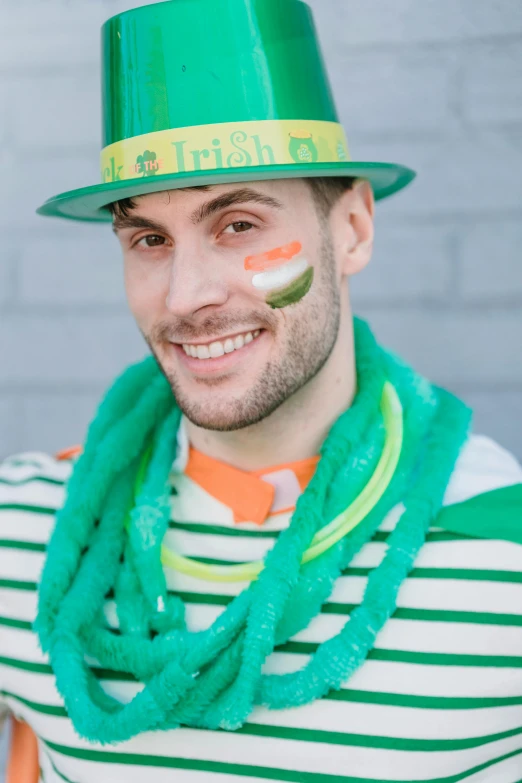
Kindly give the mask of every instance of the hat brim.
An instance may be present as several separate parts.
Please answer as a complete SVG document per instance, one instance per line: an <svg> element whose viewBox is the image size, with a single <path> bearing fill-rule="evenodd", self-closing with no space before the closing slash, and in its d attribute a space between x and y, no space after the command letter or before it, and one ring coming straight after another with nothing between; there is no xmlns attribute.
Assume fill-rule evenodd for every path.
<svg viewBox="0 0 522 783"><path fill-rule="evenodd" d="M81 188L59 194L49 199L36 210L37 214L81 221L112 222L112 215L106 205L125 198L156 192L205 184L211 185L250 181L304 177L343 176L367 179L371 183L375 200L382 199L400 190L410 183L417 173L401 164L351 161L334 163L273 165L198 171L149 176L137 179L111 182Z"/></svg>

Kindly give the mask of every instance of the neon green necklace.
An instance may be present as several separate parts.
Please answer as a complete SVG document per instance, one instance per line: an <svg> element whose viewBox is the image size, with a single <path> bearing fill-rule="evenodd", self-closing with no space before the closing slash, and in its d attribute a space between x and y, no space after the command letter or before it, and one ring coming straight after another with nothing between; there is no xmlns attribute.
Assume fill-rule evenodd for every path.
<svg viewBox="0 0 522 783"><path fill-rule="evenodd" d="M168 590L160 554L171 513L170 479L180 415L169 384L152 356L126 370L106 394L89 429L84 450L67 485L66 501L57 518L39 587L37 629L42 650L48 652L56 683L77 733L93 742L122 742L142 732L187 727L234 730L243 726L258 703L279 710L310 703L341 687L363 663L396 606L398 594L443 503L444 493L469 429L471 412L457 398L423 378L397 357L379 347L366 323L354 318L355 354L357 358L357 393L350 407L336 420L321 448L321 457L311 481L299 497L291 520L260 564L246 564L252 579L205 630L189 629L182 595ZM387 513L400 502L404 510L390 536L382 562L370 571L362 600L337 635L322 642L301 670L279 676L262 671L268 655L309 625L332 593L336 580L378 528ZM122 703L105 692L90 662L94 658L100 667L130 674L144 685L129 702ZM137 500L133 497L143 452L152 439L154 445ZM112 592L116 606L119 634L106 626L105 603ZM304 557L316 558L302 565Z"/></svg>
<svg viewBox="0 0 522 783"><path fill-rule="evenodd" d="M392 384L388 381L384 384L380 406L384 421L386 434L382 453L374 472L363 490L347 508L315 534L310 545L304 552L301 560L303 564L315 559L329 549L358 525L371 511L383 495L392 478L400 456L403 438L403 426L402 407L398 396ZM208 581L221 582L239 582L255 580L264 568L264 561L260 560L228 566L210 565L189 557L181 555L162 545L161 550L161 561L167 567L189 576ZM137 477L134 495L135 499L139 496L152 452L152 446L147 449L141 462Z"/></svg>

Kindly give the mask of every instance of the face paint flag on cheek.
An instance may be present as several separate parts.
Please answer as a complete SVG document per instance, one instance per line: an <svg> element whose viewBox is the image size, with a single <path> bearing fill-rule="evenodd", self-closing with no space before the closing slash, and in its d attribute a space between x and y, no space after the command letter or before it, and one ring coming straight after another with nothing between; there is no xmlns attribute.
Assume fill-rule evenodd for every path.
<svg viewBox="0 0 522 783"><path fill-rule="evenodd" d="M301 300L311 288L314 271L305 258L299 256L303 247L298 240L259 255L250 256L245 259L245 270L256 272L252 279L252 283L258 290L266 292L266 301L273 309L285 307Z"/></svg>

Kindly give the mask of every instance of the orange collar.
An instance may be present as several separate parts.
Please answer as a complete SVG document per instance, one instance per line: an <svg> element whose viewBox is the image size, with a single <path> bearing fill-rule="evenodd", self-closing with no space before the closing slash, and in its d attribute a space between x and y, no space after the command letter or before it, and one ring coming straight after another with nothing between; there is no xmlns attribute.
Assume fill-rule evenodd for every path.
<svg viewBox="0 0 522 783"><path fill-rule="evenodd" d="M251 472L243 471L206 455L190 446L188 460L184 471L187 476L216 499L232 509L235 522L251 521L261 526L270 515L292 511L299 496L306 487L314 474L319 458L316 456L299 461Z"/></svg>

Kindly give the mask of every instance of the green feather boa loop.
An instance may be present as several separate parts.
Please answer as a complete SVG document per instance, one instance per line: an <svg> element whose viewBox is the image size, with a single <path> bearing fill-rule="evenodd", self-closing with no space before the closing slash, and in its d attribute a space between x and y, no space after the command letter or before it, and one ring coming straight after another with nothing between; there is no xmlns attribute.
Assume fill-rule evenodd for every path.
<svg viewBox="0 0 522 783"><path fill-rule="evenodd" d="M441 507L445 490L470 426L471 411L449 392L428 382L398 358L378 345L365 321L354 319L358 390L351 406L335 421L322 447L317 469L305 492L300 496L290 524L267 555L261 576L235 598L207 630L192 632L186 627L183 600L168 592L159 553L170 515L168 479L175 453L180 411L153 356L128 368L107 392L89 429L83 453L75 464L49 546L39 591L38 614L35 625L43 651L47 652L69 715L79 736L101 743L122 742L144 731L172 729L181 725L234 731L244 725L256 704L278 709L307 704L342 686L366 658L378 634L395 609L397 595ZM402 511L381 564L371 571L363 599L339 634L323 643L300 671L280 676L262 674L263 664L272 651L310 623L330 596L335 580L376 530L387 513L401 503ZM404 441L398 465L386 492L365 519L343 539L315 560L301 566L301 558L316 532L349 505L366 485L379 459L385 436L380 404L384 380L393 383L403 407ZM126 673L145 685L127 705L105 693L95 673L98 666ZM153 455L135 506L133 492L141 455L152 441ZM115 599L120 631L109 629L102 610L108 594ZM124 525L132 508L129 534Z"/></svg>

